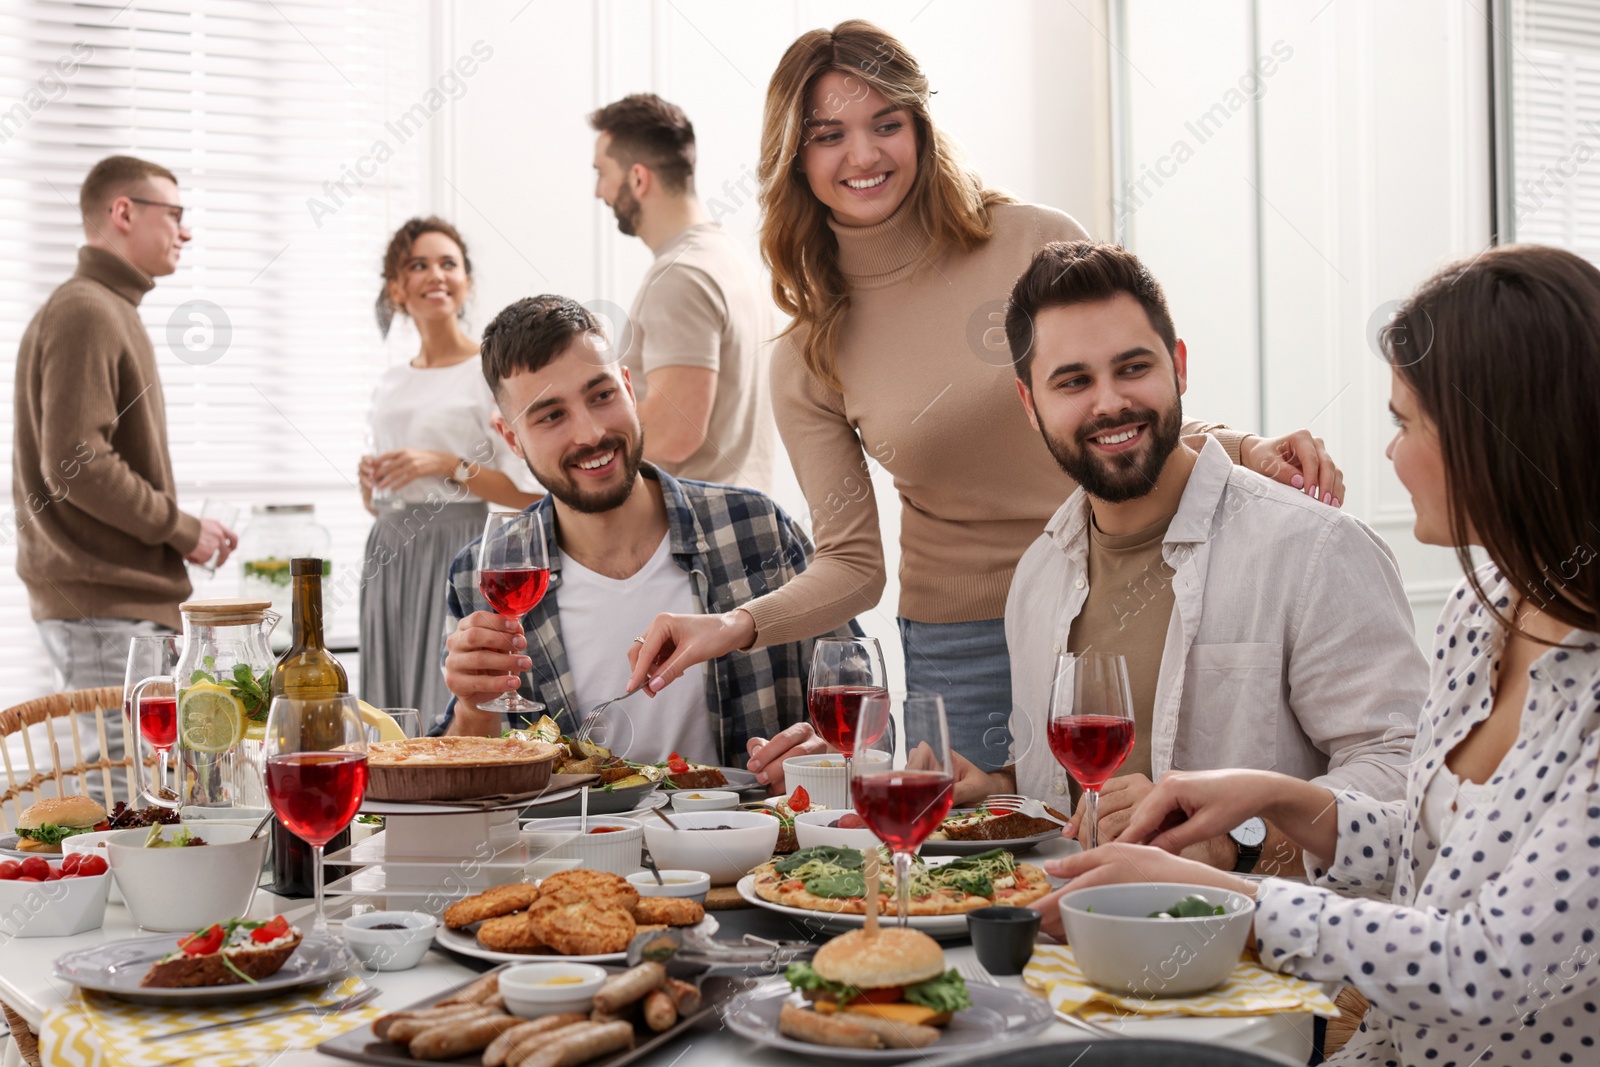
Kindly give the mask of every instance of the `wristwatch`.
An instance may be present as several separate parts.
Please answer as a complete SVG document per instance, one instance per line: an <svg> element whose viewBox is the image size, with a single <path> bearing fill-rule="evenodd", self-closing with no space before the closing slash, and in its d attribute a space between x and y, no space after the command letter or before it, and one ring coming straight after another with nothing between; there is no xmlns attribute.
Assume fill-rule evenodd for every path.
<svg viewBox="0 0 1600 1067"><path fill-rule="evenodd" d="M1233 869L1234 873L1248 874L1253 872L1262 853L1267 832L1264 820L1258 817L1253 817L1228 832L1228 836L1234 841L1238 849L1238 855Z"/></svg>
<svg viewBox="0 0 1600 1067"><path fill-rule="evenodd" d="M465 484L472 475L472 465L466 458L459 458L458 463L450 479L461 484Z"/></svg>

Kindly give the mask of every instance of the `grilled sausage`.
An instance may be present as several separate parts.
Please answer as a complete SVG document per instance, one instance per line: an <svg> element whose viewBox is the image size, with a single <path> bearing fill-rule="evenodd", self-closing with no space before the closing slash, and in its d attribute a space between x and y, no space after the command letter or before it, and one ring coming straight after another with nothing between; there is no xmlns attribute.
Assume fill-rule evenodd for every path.
<svg viewBox="0 0 1600 1067"><path fill-rule="evenodd" d="M858 1024L856 1020L839 1015L825 1015L790 1004L784 1004L780 1013L780 1034L809 1043L833 1046L874 1049L882 1047L882 1040L872 1029Z"/></svg>
<svg viewBox="0 0 1600 1067"><path fill-rule="evenodd" d="M586 1020L584 1014L573 1012L552 1014L519 1024L503 1032L491 1042L483 1054L482 1067L503 1067L513 1051L526 1046L531 1048L544 1043L553 1032Z"/></svg>
<svg viewBox="0 0 1600 1067"><path fill-rule="evenodd" d="M483 976L450 997L439 1002L437 1006L485 1002L490 996L498 993L499 972L495 971Z"/></svg>
<svg viewBox="0 0 1600 1067"><path fill-rule="evenodd" d="M405 1044L424 1030L443 1022L469 1019L494 1014L488 1009L476 1004L462 1004L398 1013L380 1018L373 1025L374 1032L381 1039Z"/></svg>
<svg viewBox="0 0 1600 1067"><path fill-rule="evenodd" d="M625 1006L641 999L649 992L661 988L666 979L666 972L661 964L654 962L645 962L606 980L596 993L593 1002L594 1009L603 1013L616 1014Z"/></svg>
<svg viewBox="0 0 1600 1067"><path fill-rule="evenodd" d="M571 1027L566 1032L558 1032L554 1040L512 1067L574 1067L609 1053L631 1048L634 1043L634 1027L625 1021L603 1024L586 1023Z"/></svg>
<svg viewBox="0 0 1600 1067"><path fill-rule="evenodd" d="M702 1005L702 996L698 987L692 983L674 978L668 978L663 988L672 999L680 1016L687 1017L697 1013Z"/></svg>
<svg viewBox="0 0 1600 1067"><path fill-rule="evenodd" d="M646 1024L653 1032L660 1033L671 1028L677 1022L678 1012L672 997L663 989L655 989L646 995L643 1002L643 1016Z"/></svg>
<svg viewBox="0 0 1600 1067"><path fill-rule="evenodd" d="M409 1042L408 1048L412 1058L424 1060L440 1060L453 1058L482 1050L502 1033L520 1024L522 1020L515 1016L500 1014L460 1021L456 1020L441 1023L420 1033Z"/></svg>

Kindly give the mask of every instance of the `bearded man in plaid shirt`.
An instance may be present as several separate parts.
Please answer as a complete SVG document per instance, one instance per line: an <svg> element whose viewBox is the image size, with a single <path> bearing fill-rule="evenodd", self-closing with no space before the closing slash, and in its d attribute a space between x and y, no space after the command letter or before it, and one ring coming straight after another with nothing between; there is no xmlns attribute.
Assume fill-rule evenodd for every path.
<svg viewBox="0 0 1600 1067"><path fill-rule="evenodd" d="M484 331L481 354L484 374L498 401L495 427L550 493L527 510L540 518L550 558L550 585L541 602L517 622L494 613L478 588L478 543L459 552L450 569L446 600L455 630L446 638L445 678L455 699L436 732L496 736L504 729L527 724L478 707L513 688L543 704L567 734L575 732L589 708L626 690L636 638L661 611L720 615L777 588L804 569L812 547L804 532L768 497L753 490L675 479L642 460L643 438L627 371L618 364L594 315L574 300L548 295L522 299L503 310ZM782 760L827 750L807 721L805 695L812 642L803 641L732 653L702 665L701 684L675 685L658 694L636 693L611 705L593 736L627 759L654 762L670 757L723 766L745 765L775 792L783 790Z"/></svg>

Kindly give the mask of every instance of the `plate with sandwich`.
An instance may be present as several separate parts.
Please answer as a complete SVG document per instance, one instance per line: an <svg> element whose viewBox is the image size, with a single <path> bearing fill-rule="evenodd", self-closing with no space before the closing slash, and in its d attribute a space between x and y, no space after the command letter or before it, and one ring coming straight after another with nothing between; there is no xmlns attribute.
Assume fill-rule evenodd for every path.
<svg viewBox="0 0 1600 1067"><path fill-rule="evenodd" d="M0 836L0 852L15 858L25 858L31 855L62 855L61 841L70 836L110 829L111 825L105 809L91 798L83 795L69 795L40 800L22 812L18 819L16 833Z"/></svg>
<svg viewBox="0 0 1600 1067"><path fill-rule="evenodd" d="M54 975L85 989L141 1004L213 1006L259 1000L299 987L327 982L346 973L353 962L340 943L331 937L305 934L279 916L262 922L236 918L181 936L167 934L119 940L64 954L54 962Z"/></svg>
<svg viewBox="0 0 1600 1067"><path fill-rule="evenodd" d="M791 963L783 978L740 993L723 1009L727 1028L758 1043L803 1054L866 1062L893 1062L982 1046L997 1048L1043 1030L1053 1022L1053 1011L1046 1000L1023 992L987 985L967 986L958 972L948 967L941 947L928 935L912 929L885 926L875 930L854 930L825 942L809 963Z"/></svg>
<svg viewBox="0 0 1600 1067"><path fill-rule="evenodd" d="M1049 819L1034 817L1019 811L980 807L952 811L924 843L920 854L931 856L950 855L958 856L979 854L998 847L1017 855L1027 852L1062 835L1062 827ZM1058 812L1051 812L1065 821L1067 816Z"/></svg>

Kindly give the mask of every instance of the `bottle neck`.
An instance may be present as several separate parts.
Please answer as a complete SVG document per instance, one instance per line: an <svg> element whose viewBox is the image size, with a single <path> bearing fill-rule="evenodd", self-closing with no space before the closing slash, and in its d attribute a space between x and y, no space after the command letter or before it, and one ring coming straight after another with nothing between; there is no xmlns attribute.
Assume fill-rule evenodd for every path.
<svg viewBox="0 0 1600 1067"><path fill-rule="evenodd" d="M293 578L292 622L292 647L296 649L310 648L323 649L323 615L320 574L298 575Z"/></svg>

